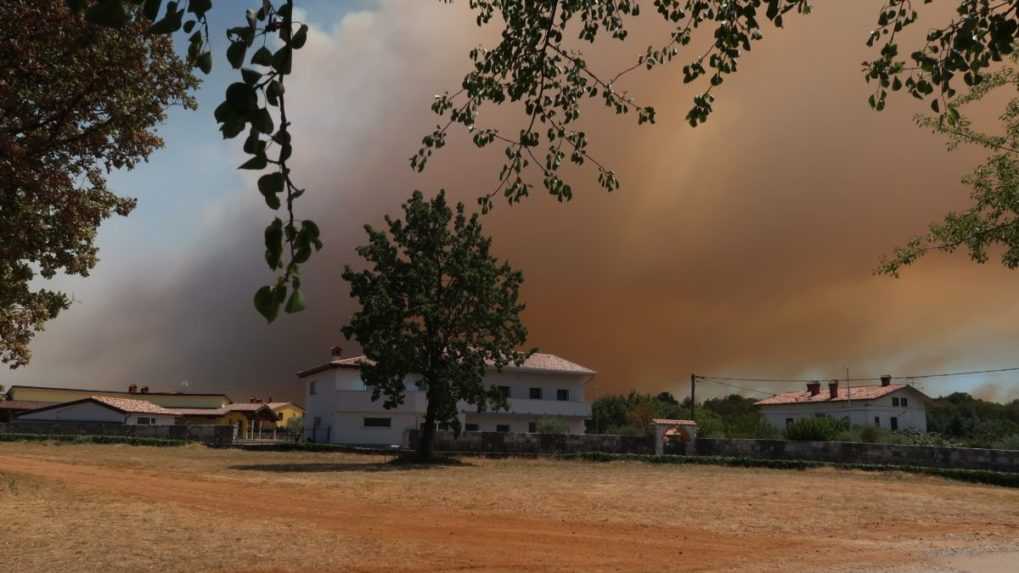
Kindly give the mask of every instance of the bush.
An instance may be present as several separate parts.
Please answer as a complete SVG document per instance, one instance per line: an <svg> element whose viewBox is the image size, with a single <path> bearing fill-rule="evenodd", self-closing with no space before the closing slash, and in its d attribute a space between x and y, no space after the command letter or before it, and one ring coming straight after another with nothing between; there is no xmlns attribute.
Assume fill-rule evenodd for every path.
<svg viewBox="0 0 1019 573"><path fill-rule="evenodd" d="M849 429L848 425L845 422L826 417L822 418L805 418L798 420L786 428L785 433L786 439L796 441L830 441L834 440L843 432Z"/></svg>
<svg viewBox="0 0 1019 573"><path fill-rule="evenodd" d="M1012 434L996 441L992 444L995 449L1014 450L1019 450L1019 434Z"/></svg>
<svg viewBox="0 0 1019 573"><path fill-rule="evenodd" d="M548 417L550 418L541 418L536 423L536 429L537 433L546 434L564 434L568 433L569 429L568 423L564 420L560 418Z"/></svg>
<svg viewBox="0 0 1019 573"><path fill-rule="evenodd" d="M124 444L138 446L164 447L169 446L184 446L187 442L182 440L121 436L83 435L57 435L35 434L0 433L0 442L22 442L26 441L47 442L53 442L59 444Z"/></svg>

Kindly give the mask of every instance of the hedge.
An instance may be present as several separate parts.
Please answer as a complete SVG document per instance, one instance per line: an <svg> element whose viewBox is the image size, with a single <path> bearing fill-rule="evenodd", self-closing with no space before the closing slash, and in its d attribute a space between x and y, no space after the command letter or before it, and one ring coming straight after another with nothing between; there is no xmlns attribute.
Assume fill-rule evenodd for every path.
<svg viewBox="0 0 1019 573"><path fill-rule="evenodd" d="M883 464L842 463L805 460L790 460L760 459L743 457L701 456L620 454L591 452L589 453L563 454L557 455L559 459L592 461L597 462L626 461L636 461L655 464L690 464L781 469L796 469L803 470L824 467L831 467L839 469L870 471L895 471L935 476L953 480L994 485L1006 487L1019 488L1019 473L1000 472L988 470L978 470Z"/></svg>
<svg viewBox="0 0 1019 573"><path fill-rule="evenodd" d="M64 444L124 444L138 446L166 447L181 446L187 444L185 440L124 436L86 435L56 434L35 434L1 433L0 442L56 442Z"/></svg>

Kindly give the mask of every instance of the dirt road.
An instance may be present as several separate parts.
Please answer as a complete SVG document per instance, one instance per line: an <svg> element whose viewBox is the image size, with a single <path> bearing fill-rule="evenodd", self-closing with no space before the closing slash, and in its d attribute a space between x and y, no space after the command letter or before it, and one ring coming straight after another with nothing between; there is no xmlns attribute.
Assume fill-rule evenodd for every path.
<svg viewBox="0 0 1019 573"><path fill-rule="evenodd" d="M771 532L754 524L724 532L708 526L696 510L685 525L681 515L665 519L617 519L595 509L579 514L565 514L553 504L523 507L518 512L494 502L491 512L472 504L499 493L465 482L463 507L428 502L439 488L427 481L432 470L379 471L379 463L358 459L338 463L267 464L261 472L239 464L210 472L175 468L169 459L163 468L144 469L145 464L117 460L94 463L62 459L52 454L13 455L8 447L0 452L0 473L35 482L33 505L60 499L125 505L124 516L148 514L169 515L164 521L198 526L207 535L236 536L238 549L264 536L258 547L259 559L249 559L239 550L234 563L215 559L199 561L221 571L278 570L436 571L457 569L492 571L646 571L815 571L856 566L881 567L923 558L924 540L942 540L973 533L972 523L912 522L909 531L896 530L897 523L873 523L868 530L846 535L834 527L815 536L792 536L777 526ZM997 543L1018 531L1015 510L996 523L980 519L980 534ZM166 551L171 563L159 563L159 570L194 570L191 558ZM23 518L9 498L0 497L0 515L6 525ZM267 527L286 523L287 533L279 537ZM37 563L28 557L19 571L29 571ZM62 555L58 539L49 553ZM651 468L633 463L632 473ZM344 475L357 478L344 489ZM305 548L291 556L293 543ZM172 448L155 455L174 456ZM536 470L549 471L547 464L534 466ZM719 516L725 516L728 508L718 507ZM49 487L59 487L59 493L48 494ZM18 536L17 527L3 537ZM393 488L404 495L386 495Z"/></svg>

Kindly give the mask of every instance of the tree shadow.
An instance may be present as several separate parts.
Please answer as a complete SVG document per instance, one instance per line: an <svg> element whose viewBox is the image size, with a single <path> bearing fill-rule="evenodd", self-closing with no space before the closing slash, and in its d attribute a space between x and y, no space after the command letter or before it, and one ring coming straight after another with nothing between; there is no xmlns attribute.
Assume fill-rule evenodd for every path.
<svg viewBox="0 0 1019 573"><path fill-rule="evenodd" d="M356 472L379 472L442 469L448 467L473 467L473 465L454 458L440 458L425 462L412 458L397 457L387 462L358 463L354 462L328 463L292 463L270 464L249 464L228 466L228 469L242 471L255 471L277 473L333 473Z"/></svg>

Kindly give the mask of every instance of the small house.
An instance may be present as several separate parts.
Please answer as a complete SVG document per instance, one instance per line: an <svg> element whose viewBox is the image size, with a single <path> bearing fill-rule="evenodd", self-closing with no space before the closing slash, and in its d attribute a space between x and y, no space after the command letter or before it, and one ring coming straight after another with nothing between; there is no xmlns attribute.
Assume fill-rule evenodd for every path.
<svg viewBox="0 0 1019 573"><path fill-rule="evenodd" d="M175 412L143 400L97 396L86 398L39 408L17 416L16 421L73 422L112 423L130 425L173 425L175 421Z"/></svg>
<svg viewBox="0 0 1019 573"><path fill-rule="evenodd" d="M908 384L893 384L890 376L881 376L881 385L842 386L838 380L831 381L824 389L820 381L808 382L805 391L787 392L756 402L764 418L772 427L783 429L804 418L826 417L845 421L854 426L870 426L891 430L908 430L923 432L927 430L926 408L932 399Z"/></svg>

